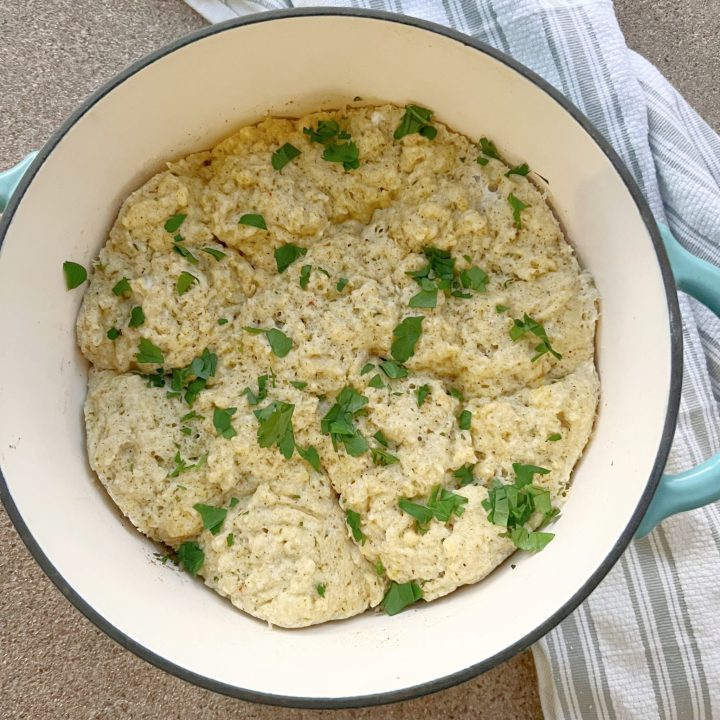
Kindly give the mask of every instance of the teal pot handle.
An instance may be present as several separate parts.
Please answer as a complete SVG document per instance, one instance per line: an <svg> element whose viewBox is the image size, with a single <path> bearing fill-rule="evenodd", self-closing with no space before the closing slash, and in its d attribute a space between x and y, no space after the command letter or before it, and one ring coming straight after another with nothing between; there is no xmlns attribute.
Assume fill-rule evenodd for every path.
<svg viewBox="0 0 720 720"><path fill-rule="evenodd" d="M20 181L23 175L34 159L38 152L33 152L29 154L15 166L3 172L0 172L0 213L4 212L9 200Z"/></svg>
<svg viewBox="0 0 720 720"><path fill-rule="evenodd" d="M720 499L720 452L698 466L679 474L662 476L654 496L636 534L638 538L646 535L664 519L673 514L697 508ZM679 244L667 226L659 223L659 227L677 287L697 299L716 314L720 316L720 268L696 257Z"/></svg>

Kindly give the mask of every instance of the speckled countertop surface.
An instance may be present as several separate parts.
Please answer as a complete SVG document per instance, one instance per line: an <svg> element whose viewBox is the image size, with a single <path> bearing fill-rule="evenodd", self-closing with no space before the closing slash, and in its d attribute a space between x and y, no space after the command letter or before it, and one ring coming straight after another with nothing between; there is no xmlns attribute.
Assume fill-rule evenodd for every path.
<svg viewBox="0 0 720 720"><path fill-rule="evenodd" d="M9 720L17 718L122 719L143 720L237 718L243 720L312 718L445 719L537 720L541 715L532 656L526 653L469 682L427 698L373 709L326 712L290 710L254 705L201 690L147 664L108 639L66 601L32 560L4 511L0 512L0 717ZM107 3L90 0L3 0L0 4L0 170L11 165L40 145L89 92L135 59L205 23L179 0L117 0ZM616 10L629 44L657 64L716 129L720 129L720 55L716 41L720 33L720 3L695 0L616 0Z"/></svg>

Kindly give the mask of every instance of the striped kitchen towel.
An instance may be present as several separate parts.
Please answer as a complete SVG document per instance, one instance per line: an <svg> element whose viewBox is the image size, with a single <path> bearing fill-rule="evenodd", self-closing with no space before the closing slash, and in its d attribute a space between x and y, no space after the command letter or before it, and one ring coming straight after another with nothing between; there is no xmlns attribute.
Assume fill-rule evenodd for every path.
<svg viewBox="0 0 720 720"><path fill-rule="evenodd" d="M627 49L609 0L353 0L337 2L276 0L186 0L211 22L262 10L298 6L345 5L389 10L438 22L474 36L515 57L547 79L586 114L620 154L644 192L658 221L666 222L683 245L702 258L720 265L720 139L649 62ZM580 608L534 647L543 709L548 720L645 719L681 720L720 718L720 504L668 519L646 539L633 542L614 569ZM680 294L685 346L683 389L678 427L668 467L670 473L693 466L720 449L720 321L698 302Z"/></svg>

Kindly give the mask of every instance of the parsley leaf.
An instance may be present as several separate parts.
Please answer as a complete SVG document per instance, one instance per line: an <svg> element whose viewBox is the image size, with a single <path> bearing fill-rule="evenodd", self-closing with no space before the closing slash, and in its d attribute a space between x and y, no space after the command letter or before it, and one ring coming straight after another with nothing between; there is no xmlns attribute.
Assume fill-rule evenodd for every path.
<svg viewBox="0 0 720 720"><path fill-rule="evenodd" d="M359 166L359 152L357 146L354 142L346 142L348 143L328 144L323 151L322 158L327 161L332 162L342 163L343 167L346 172L352 169L357 169Z"/></svg>
<svg viewBox="0 0 720 720"><path fill-rule="evenodd" d="M562 435L559 433L552 433L547 436L546 442L554 442L558 441L562 439Z"/></svg>
<svg viewBox="0 0 720 720"><path fill-rule="evenodd" d="M220 326L227 324L228 322L227 318L219 318L217 322Z"/></svg>
<svg viewBox="0 0 720 720"><path fill-rule="evenodd" d="M463 270L460 274L460 281L463 287L478 292L485 292L487 284L489 280L487 273L476 266L472 266L469 270Z"/></svg>
<svg viewBox="0 0 720 720"><path fill-rule="evenodd" d="M116 340L122 333L121 331L114 327L111 327L106 333L106 337L112 341Z"/></svg>
<svg viewBox="0 0 720 720"><path fill-rule="evenodd" d="M421 335L423 316L411 316L405 318L393 331L394 340L391 346L391 354L398 362L403 363L407 361L414 353L416 344Z"/></svg>
<svg viewBox="0 0 720 720"><path fill-rule="evenodd" d="M414 581L403 583L398 583L392 581L388 590L383 599L382 604L384 610L386 614L391 616L396 614L423 598L423 592L419 585Z"/></svg>
<svg viewBox="0 0 720 720"><path fill-rule="evenodd" d="M337 395L335 403L321 420L321 433L330 435L335 449L341 441L349 455L356 457L361 455L369 449L367 441L354 426L353 419L364 407L368 402L368 398L356 392L352 387L347 386Z"/></svg>
<svg viewBox="0 0 720 720"><path fill-rule="evenodd" d="M175 233L180 227L186 219L187 215L182 213L177 213L166 220L164 225L164 229L169 233Z"/></svg>
<svg viewBox="0 0 720 720"><path fill-rule="evenodd" d="M346 522L351 529L354 540L362 545L365 543L366 537L362 531L361 526L361 517L359 513L352 510L346 510Z"/></svg>
<svg viewBox="0 0 720 720"><path fill-rule="evenodd" d="M63 270L65 278L66 286L68 290L75 289L87 280L87 270L81 265L71 261L65 261L63 264Z"/></svg>
<svg viewBox="0 0 720 720"><path fill-rule="evenodd" d="M303 127L303 133L308 136L311 141L326 145L336 137L341 140L350 138L350 134L345 131L341 130L339 123L334 120L319 120L317 128L307 127Z"/></svg>
<svg viewBox="0 0 720 720"><path fill-rule="evenodd" d="M362 368L359 375L363 375L369 372L375 367L373 363L366 363Z"/></svg>
<svg viewBox="0 0 720 720"><path fill-rule="evenodd" d="M273 401L264 408L253 411L259 422L257 437L259 447L271 447L276 444L284 458L289 459L295 450L295 444L292 423L292 417L295 405L277 401Z"/></svg>
<svg viewBox="0 0 720 720"><path fill-rule="evenodd" d="M201 516L203 527L208 530L215 536L219 533L227 515L227 509L207 505L199 503L192 506Z"/></svg>
<svg viewBox="0 0 720 720"><path fill-rule="evenodd" d="M471 428L472 414L469 410L465 409L460 414L458 417L458 425L461 430L470 430Z"/></svg>
<svg viewBox="0 0 720 720"><path fill-rule="evenodd" d="M215 248L209 247L203 247L202 251L212 256L218 262L222 260L227 254Z"/></svg>
<svg viewBox="0 0 720 720"><path fill-rule="evenodd" d="M168 473L168 477L175 478L182 474L194 469L200 469L206 464L207 458L207 454L201 455L194 464L187 464L178 451L174 457L175 467L172 471Z"/></svg>
<svg viewBox="0 0 720 720"><path fill-rule="evenodd" d="M523 163L523 164L516 166L512 168L507 172L505 174L506 178L512 175L527 176L529 172L529 167L527 163Z"/></svg>
<svg viewBox="0 0 720 720"><path fill-rule="evenodd" d="M238 224L242 224L264 230L267 230L267 226L263 215L259 214L244 214L239 218Z"/></svg>
<svg viewBox="0 0 720 720"><path fill-rule="evenodd" d="M230 439L238 434L232 425L231 421L232 415L236 413L237 408L233 407L224 409L215 406L213 414L213 423L217 433L227 439Z"/></svg>
<svg viewBox="0 0 720 720"><path fill-rule="evenodd" d="M190 273L183 271L180 274L176 282L176 290L178 295L181 296L190 289L193 284L199 282L198 278Z"/></svg>
<svg viewBox="0 0 720 720"><path fill-rule="evenodd" d="M181 417L180 420L182 422L187 422L194 419L203 419L203 416L199 415L196 411L190 411Z"/></svg>
<svg viewBox="0 0 720 720"><path fill-rule="evenodd" d="M391 465L396 463L400 460L398 458L382 448L370 448L371 456L374 464L384 466Z"/></svg>
<svg viewBox="0 0 720 720"><path fill-rule="evenodd" d="M301 151L289 143L286 143L272 154L271 161L272 166L275 170L280 171L288 163L300 155Z"/></svg>
<svg viewBox="0 0 720 720"><path fill-rule="evenodd" d="M523 202L512 193L508 194L508 202L512 208L514 224L517 229L521 229L522 227L521 217L520 212L529 206Z"/></svg>
<svg viewBox="0 0 720 720"><path fill-rule="evenodd" d="M486 166L487 165L489 161L486 157L480 156L478 156L476 160L477 163L482 166Z"/></svg>
<svg viewBox="0 0 720 720"><path fill-rule="evenodd" d="M164 355L162 351L150 341L145 338L141 338L139 341L138 350L135 357L136 361L141 364L145 363L150 364L162 365L164 362Z"/></svg>
<svg viewBox="0 0 720 720"><path fill-rule="evenodd" d="M531 484L533 480L533 474L547 475L550 471L548 469L532 465L513 463L512 466L516 479L515 483L518 488L524 487Z"/></svg>
<svg viewBox="0 0 720 720"><path fill-rule="evenodd" d="M474 471L475 464L468 463L453 471L453 476L459 480L459 487L463 487L474 482L473 469Z"/></svg>
<svg viewBox="0 0 720 720"><path fill-rule="evenodd" d="M315 447L310 445L305 450L299 446L296 446L297 451L301 458L307 462L318 472L322 472L319 455Z"/></svg>
<svg viewBox="0 0 720 720"><path fill-rule="evenodd" d="M389 360L384 360L378 365L385 375L392 379L400 379L408 376L408 370L402 365Z"/></svg>
<svg viewBox="0 0 720 720"><path fill-rule="evenodd" d="M226 545L231 548L234 544L234 535L233 533L229 533L226 537Z"/></svg>
<svg viewBox="0 0 720 720"><path fill-rule="evenodd" d="M368 383L368 386L377 389L381 389L385 387L384 383L380 374L375 374Z"/></svg>
<svg viewBox="0 0 720 720"><path fill-rule="evenodd" d="M341 277L338 281L336 285L336 290L341 293L348 283L348 279L343 277Z"/></svg>
<svg viewBox="0 0 720 720"><path fill-rule="evenodd" d="M450 387L449 392L450 396L462 402L465 400L464 395L460 389L454 387Z"/></svg>
<svg viewBox="0 0 720 720"><path fill-rule="evenodd" d="M398 503L399 508L415 519L416 523L416 530L421 534L427 532L428 526L433 517L433 511L426 506L411 501L406 498L401 498Z"/></svg>
<svg viewBox="0 0 720 720"><path fill-rule="evenodd" d="M322 583L320 583L315 586L315 589L317 593L321 598L325 598L326 585Z"/></svg>
<svg viewBox="0 0 720 720"><path fill-rule="evenodd" d="M180 235L176 235L175 241L173 245L173 249L176 253L180 255L186 259L192 264L197 264L198 260L187 248L180 244L183 239Z"/></svg>
<svg viewBox="0 0 720 720"><path fill-rule="evenodd" d="M131 316L128 325L130 327L138 327L145 323L145 315L143 310L141 306L134 306L131 311Z"/></svg>
<svg viewBox="0 0 720 720"><path fill-rule="evenodd" d="M437 520L441 522L448 522L453 514L459 517L464 513L464 506L469 501L465 496L459 495L448 490L437 484L432 490L427 505Z"/></svg>
<svg viewBox="0 0 720 720"><path fill-rule="evenodd" d="M501 304L497 304L495 308L497 313L501 313L505 312L510 309L508 308L510 307Z"/></svg>
<svg viewBox="0 0 720 720"><path fill-rule="evenodd" d="M480 140L480 145L482 153L489 158L501 160L501 158L495 144L486 137L482 137Z"/></svg>
<svg viewBox="0 0 720 720"><path fill-rule="evenodd" d="M556 359L560 360L563 356L554 350L551 345L544 326L525 313L522 319L514 319L509 334L513 341L517 341L529 332L539 338L541 342L534 347L535 354L532 359L532 363L548 352L553 355Z"/></svg>
<svg viewBox="0 0 720 720"><path fill-rule="evenodd" d="M407 135L417 133L432 141L437 136L437 130L431 123L433 111L416 105L405 105L405 113L402 118L400 124L394 133L394 139L398 140Z"/></svg>
<svg viewBox="0 0 720 720"><path fill-rule="evenodd" d="M518 549L525 550L532 552L536 552L542 550L554 537L554 533L541 532L537 531L529 531L523 527L516 527L511 531L510 536L511 540Z"/></svg>
<svg viewBox="0 0 720 720"><path fill-rule="evenodd" d="M312 265L307 264L302 266L300 274L299 281L300 287L304 290L306 290L309 282L310 276L312 269Z"/></svg>
<svg viewBox="0 0 720 720"><path fill-rule="evenodd" d="M231 509L239 504L239 500L238 498L234 496L230 498L229 505Z"/></svg>
<svg viewBox="0 0 720 720"><path fill-rule="evenodd" d="M426 384L417 388L417 404L420 408L424 403L430 391L430 386Z"/></svg>
<svg viewBox="0 0 720 720"><path fill-rule="evenodd" d="M278 271L280 273L284 272L289 266L299 258L303 256L307 253L307 249L302 247L297 246L291 243L287 243L275 249L274 254Z"/></svg>
<svg viewBox="0 0 720 720"><path fill-rule="evenodd" d="M378 559L375 564L375 570L376 574L378 577L382 576L385 572L385 568L381 560L379 559Z"/></svg>
<svg viewBox="0 0 720 720"><path fill-rule="evenodd" d="M118 281L112 289L113 294L117 296L121 296L126 293L130 293L131 290L128 278L124 277Z"/></svg>
<svg viewBox="0 0 720 720"><path fill-rule="evenodd" d="M293 346L292 340L280 330L275 328L272 328L264 332L273 353L280 358L284 358L289 353Z"/></svg>
<svg viewBox="0 0 720 720"><path fill-rule="evenodd" d="M202 567L204 560L204 553L196 541L186 541L181 544L177 551L177 556L179 561L191 576L195 576Z"/></svg>
<svg viewBox="0 0 720 720"><path fill-rule="evenodd" d="M435 308L437 305L437 300L438 288L434 286L432 282L426 279L425 282L430 286L426 290L422 284L423 289L419 292L410 298L408 305L412 308Z"/></svg>
<svg viewBox="0 0 720 720"><path fill-rule="evenodd" d="M307 387L308 383L304 381L290 381L290 384L294 387L299 390L303 390Z"/></svg>
<svg viewBox="0 0 720 720"><path fill-rule="evenodd" d="M246 395L249 404L253 406L264 400L267 396L267 385L268 375L263 375L258 377L258 391L257 396L248 386L244 389L242 394Z"/></svg>
<svg viewBox="0 0 720 720"><path fill-rule="evenodd" d="M267 331L263 328L261 328L250 326L243 326L243 330L244 330L252 335L257 335L265 333Z"/></svg>

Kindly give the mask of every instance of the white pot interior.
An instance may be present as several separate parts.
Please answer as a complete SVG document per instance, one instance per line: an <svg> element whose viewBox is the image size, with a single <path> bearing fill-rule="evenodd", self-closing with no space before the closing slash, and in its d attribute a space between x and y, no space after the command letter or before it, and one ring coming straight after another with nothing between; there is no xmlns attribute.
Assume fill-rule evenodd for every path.
<svg viewBox="0 0 720 720"><path fill-rule="evenodd" d="M386 20L333 15L276 19L222 29L154 61L105 94L60 139L31 183L11 221L0 256L0 460L10 496L34 540L71 589L120 632L162 658L204 678L259 693L314 698L349 698L401 690L437 680L491 658L526 637L570 600L602 564L630 520L643 493L661 442L669 395L671 343L665 291L651 240L637 207L613 165L577 121L543 90L502 62L459 41L431 31ZM427 606L422 603L396 617L372 614L299 631L274 630L241 613L200 583L152 558L158 549L124 522L89 469L85 456L82 414L87 367L75 344L74 323L82 293L64 289L61 266L67 258L88 265L98 252L123 198L168 160L206 147L235 128L270 114L295 115L358 97L404 103L411 101L434 109L438 119L473 138L487 134L511 160L525 161L549 179L557 211L582 260L594 276L603 301L597 355L602 382L601 411L595 434L578 470L553 543L536 557L520 553L481 583Z"/></svg>

